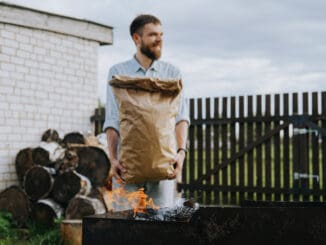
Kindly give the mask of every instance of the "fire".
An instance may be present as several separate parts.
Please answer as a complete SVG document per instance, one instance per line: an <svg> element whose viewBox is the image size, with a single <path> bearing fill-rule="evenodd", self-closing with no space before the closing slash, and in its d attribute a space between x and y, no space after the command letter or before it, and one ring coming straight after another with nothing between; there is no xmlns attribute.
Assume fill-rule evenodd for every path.
<svg viewBox="0 0 326 245"><path fill-rule="evenodd" d="M141 188L134 192L130 192L126 190L122 187L106 192L104 196L105 202L107 207L109 211L114 211L114 206L118 206L123 208L124 209L133 209L134 214L134 218L135 217L137 213L144 213L147 208L158 209L159 209L159 207L155 205L153 199L148 197L148 195L144 193L144 188Z"/></svg>

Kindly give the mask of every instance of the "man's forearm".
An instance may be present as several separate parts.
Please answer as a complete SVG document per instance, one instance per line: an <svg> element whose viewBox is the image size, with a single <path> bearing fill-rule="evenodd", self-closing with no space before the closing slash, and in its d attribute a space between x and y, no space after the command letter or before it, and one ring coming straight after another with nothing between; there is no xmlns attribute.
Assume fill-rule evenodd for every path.
<svg viewBox="0 0 326 245"><path fill-rule="evenodd" d="M176 126L175 130L176 132L176 136L177 146L178 148L182 148L186 149L187 138L188 132L188 126L189 126L187 121L180 121Z"/></svg>
<svg viewBox="0 0 326 245"><path fill-rule="evenodd" d="M108 128L106 131L108 145L108 149L109 157L110 161L118 159L117 158L117 153L118 137L119 137L117 131L112 128Z"/></svg>

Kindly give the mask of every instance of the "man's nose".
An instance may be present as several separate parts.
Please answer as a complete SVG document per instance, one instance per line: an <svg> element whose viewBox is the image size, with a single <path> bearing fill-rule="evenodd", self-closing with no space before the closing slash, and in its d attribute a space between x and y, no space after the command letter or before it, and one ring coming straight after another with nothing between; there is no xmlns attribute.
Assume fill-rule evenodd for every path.
<svg viewBox="0 0 326 245"><path fill-rule="evenodd" d="M161 35L157 35L156 41L162 41L162 36Z"/></svg>

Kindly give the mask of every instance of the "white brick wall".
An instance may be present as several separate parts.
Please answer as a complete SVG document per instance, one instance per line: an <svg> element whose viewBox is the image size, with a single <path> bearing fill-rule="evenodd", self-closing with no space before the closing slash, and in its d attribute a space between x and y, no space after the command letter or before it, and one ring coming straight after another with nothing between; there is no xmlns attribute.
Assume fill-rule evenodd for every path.
<svg viewBox="0 0 326 245"><path fill-rule="evenodd" d="M100 43L58 33L0 23L0 157L0 190L17 183L14 164L16 155L21 148L37 146L40 141L41 135L47 128L54 128L63 134L73 131L85 131L92 130L89 120L97 103L97 50Z"/></svg>

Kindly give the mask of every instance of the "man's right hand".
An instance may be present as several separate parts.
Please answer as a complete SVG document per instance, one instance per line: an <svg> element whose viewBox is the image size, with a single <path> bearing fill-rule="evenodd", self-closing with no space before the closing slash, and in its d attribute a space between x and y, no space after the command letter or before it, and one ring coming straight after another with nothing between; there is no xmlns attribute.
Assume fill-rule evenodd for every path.
<svg viewBox="0 0 326 245"><path fill-rule="evenodd" d="M123 183L121 184L125 184L125 182L122 178L121 175L122 173L126 173L127 171L125 167L124 167L122 163L118 162L120 161L116 159L112 160L111 159L111 163L113 170L113 176L118 180L116 181Z"/></svg>

